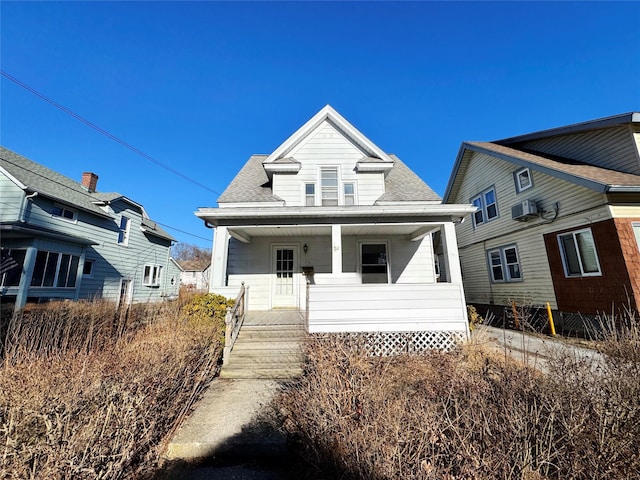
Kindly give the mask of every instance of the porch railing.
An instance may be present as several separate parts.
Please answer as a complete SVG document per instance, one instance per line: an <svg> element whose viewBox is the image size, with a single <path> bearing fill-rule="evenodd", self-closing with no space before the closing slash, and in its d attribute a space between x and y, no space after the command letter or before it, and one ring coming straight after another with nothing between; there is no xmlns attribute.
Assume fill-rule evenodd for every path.
<svg viewBox="0 0 640 480"><path fill-rule="evenodd" d="M233 307L228 307L225 319L225 344L223 352L223 363L224 365L228 364L230 355L246 315L246 296L248 288L242 281L240 291L235 300Z"/></svg>

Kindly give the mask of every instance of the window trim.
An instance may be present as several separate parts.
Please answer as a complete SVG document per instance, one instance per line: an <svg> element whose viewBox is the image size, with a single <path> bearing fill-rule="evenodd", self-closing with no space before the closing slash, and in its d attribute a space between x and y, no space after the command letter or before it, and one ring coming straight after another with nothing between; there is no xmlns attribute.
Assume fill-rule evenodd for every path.
<svg viewBox="0 0 640 480"><path fill-rule="evenodd" d="M326 165L319 167L319 174L318 176L320 188L319 189L319 206L341 206L341 172L339 166L335 165ZM323 179L322 175L323 171L336 171L336 187L325 187L323 184ZM324 196L325 188L335 189L335 197L336 205L324 205Z"/></svg>
<svg viewBox="0 0 640 480"><path fill-rule="evenodd" d="M514 181L515 185L516 193L520 193L527 190L533 188L533 179L531 171L528 167L524 167L514 172ZM525 172L527 172L529 180L529 185L523 187L521 183L520 175Z"/></svg>
<svg viewBox="0 0 640 480"><path fill-rule="evenodd" d="M316 190L316 182L303 182L303 206L315 206L317 205ZM310 186L313 188L313 193L307 193L307 187ZM308 203L311 198L313 201L312 205Z"/></svg>
<svg viewBox="0 0 640 480"><path fill-rule="evenodd" d="M474 227L485 224L500 217L497 202L497 195L495 185L490 187L475 195L470 199L470 203L479 208L478 210L472 214L472 218ZM486 195L493 190L494 201L491 205L495 205L495 214L492 218L488 218L488 206L486 202ZM482 221L477 223L477 217L475 216L479 213L483 214L482 215ZM479 200L479 205L475 204L476 200Z"/></svg>
<svg viewBox="0 0 640 480"><path fill-rule="evenodd" d="M486 254L487 264L489 272L489 276L491 283L515 283L524 281L521 260L516 243L500 246L486 250ZM507 260L506 251L512 249L515 251L517 261L518 269L520 273L520 277L512 277L508 266L510 265ZM492 259L492 253L498 252L503 278L501 279L496 279L494 273Z"/></svg>
<svg viewBox="0 0 640 480"><path fill-rule="evenodd" d="M391 284L391 266L389 246L389 242L385 240L368 239L366 240L358 241L358 252L357 265L358 271L360 278L362 284L370 284L374 282L364 282L362 269L363 265L362 258L362 249L364 245L378 245L383 244L385 247L386 264L386 269L387 279L386 284Z"/></svg>
<svg viewBox="0 0 640 480"><path fill-rule="evenodd" d="M51 217L62 220L66 222L73 223L77 223L78 211L68 207L59 203L54 203L52 207L51 213ZM73 215L71 218L64 216L64 212L69 212ZM56 208L60 210L60 214L55 213Z"/></svg>
<svg viewBox="0 0 640 480"><path fill-rule="evenodd" d="M348 181L346 182L342 182L342 188L341 190L343 195L342 204L345 206L353 206L357 205L356 181ZM352 188L354 193L348 194L346 192L346 188L349 184ZM348 196L353 198L353 203L348 204L346 200Z"/></svg>
<svg viewBox="0 0 640 480"><path fill-rule="evenodd" d="M152 287L161 287L161 278L163 266L159 264L145 264L143 268L142 283L143 286ZM147 277L147 271L149 268L149 274ZM149 281L146 280L149 279Z"/></svg>
<svg viewBox="0 0 640 480"><path fill-rule="evenodd" d="M123 246L127 246L129 240L131 225L131 218L121 214L120 222L118 226L118 235L117 244ZM123 228L122 224L124 219L126 222L126 226Z"/></svg>
<svg viewBox="0 0 640 480"><path fill-rule="evenodd" d="M557 234L557 239L565 276L567 278L574 278L589 277L602 276L602 271L597 250L597 246L592 232L591 227L586 227ZM598 272L585 272L583 267L581 255L578 242L576 240L576 235L585 232L589 234L593 243L593 249ZM580 268L580 274L573 274L569 272L567 262L566 254L562 238L571 235L576 249L578 264Z"/></svg>

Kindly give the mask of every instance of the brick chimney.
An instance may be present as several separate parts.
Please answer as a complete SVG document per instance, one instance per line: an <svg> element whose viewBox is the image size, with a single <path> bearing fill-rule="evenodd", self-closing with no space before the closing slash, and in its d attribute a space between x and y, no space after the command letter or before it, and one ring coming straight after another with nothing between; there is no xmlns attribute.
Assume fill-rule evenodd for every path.
<svg viewBox="0 0 640 480"><path fill-rule="evenodd" d="M97 182L99 177L95 173L89 172L83 172L82 177L82 185L91 193L95 192L97 187Z"/></svg>

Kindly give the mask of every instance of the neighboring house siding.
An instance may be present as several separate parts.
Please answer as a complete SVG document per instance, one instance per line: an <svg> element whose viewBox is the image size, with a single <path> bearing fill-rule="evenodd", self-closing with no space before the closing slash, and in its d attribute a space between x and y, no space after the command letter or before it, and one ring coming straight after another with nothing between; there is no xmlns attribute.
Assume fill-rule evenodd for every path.
<svg viewBox="0 0 640 480"><path fill-rule="evenodd" d="M9 222L18 220L21 212L20 211L24 195L25 195L23 191L4 175L0 173L0 222Z"/></svg>
<svg viewBox="0 0 640 480"><path fill-rule="evenodd" d="M304 184L309 183L315 183L316 205L320 205L321 195L320 176L320 166L326 167L333 166L338 167L342 183L349 182L356 183L356 197L359 205L372 205L384 192L384 178L382 173L357 174L355 171L356 163L363 158L364 154L341 134L331 125L325 122L306 139L288 154L302 164L300 171L295 175L275 174L273 178L273 194L283 199L287 206L299 206L304 205ZM339 191L340 199L344 192Z"/></svg>
<svg viewBox="0 0 640 480"><path fill-rule="evenodd" d="M637 133L636 137L636 143L629 141L632 133L627 125L610 128L547 138L519 143L516 148L545 153L628 173L640 174L640 167L637 145Z"/></svg>
<svg viewBox="0 0 640 480"><path fill-rule="evenodd" d="M458 243L462 247L510 234L517 230L542 223L540 219L534 219L522 224L512 219L511 208L515 204L528 199L532 199L538 201L538 206L549 212L544 216L551 217L555 202L559 202L559 217L565 217L580 213L595 220L594 215L598 215L599 219L603 219L603 212L594 212L590 209L601 207L605 202L604 195L532 170L533 187L520 193L516 193L513 173L519 168L512 164L485 154L474 153L465 175L465 182L459 190L456 197L450 203L459 203L468 202L475 195L492 186L495 186L499 217L475 228L471 217L457 228Z"/></svg>

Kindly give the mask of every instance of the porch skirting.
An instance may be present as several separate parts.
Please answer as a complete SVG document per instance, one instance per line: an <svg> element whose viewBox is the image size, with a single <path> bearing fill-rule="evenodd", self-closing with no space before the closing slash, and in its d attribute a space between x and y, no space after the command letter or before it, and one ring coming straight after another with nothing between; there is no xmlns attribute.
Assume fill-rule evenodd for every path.
<svg viewBox="0 0 640 480"><path fill-rule="evenodd" d="M466 339L466 332L456 331L415 331L411 332L362 332L340 333L321 333L311 334L316 338L330 338L349 339L362 346L372 356L390 356L408 353L417 354L431 350L450 351Z"/></svg>

